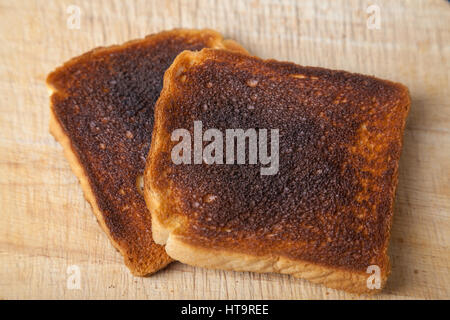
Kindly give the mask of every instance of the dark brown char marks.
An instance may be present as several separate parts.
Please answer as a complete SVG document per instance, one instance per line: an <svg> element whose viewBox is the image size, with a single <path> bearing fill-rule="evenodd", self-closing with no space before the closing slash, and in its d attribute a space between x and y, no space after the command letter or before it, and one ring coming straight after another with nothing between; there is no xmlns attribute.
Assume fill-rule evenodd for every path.
<svg viewBox="0 0 450 320"><path fill-rule="evenodd" d="M138 176L143 174L146 156L150 147L155 104L162 88L164 73L178 54L184 50L199 50L209 45L217 35L206 32L193 34L174 31L150 36L142 40L108 48L99 48L72 60L48 76L48 83L57 90L52 97L53 110L58 120L71 141L72 146L87 174L97 202L112 237L125 252L126 260L134 273L144 274L149 272L149 258L170 260L166 255L163 248L153 242L151 231L151 219L142 196L137 191L136 180Z"/></svg>
<svg viewBox="0 0 450 320"><path fill-rule="evenodd" d="M216 128L222 131L232 128L253 128L280 129L280 161L278 174L271 176L260 176L260 165L172 165L169 152L158 159L158 170L169 172L169 178L181 199L181 214L187 215L191 224L185 241L209 247L233 249L253 254L267 254L280 255L330 266L362 271L372 264L378 264L383 268L389 263L385 259L393 208L393 203L402 133L409 104L407 89L401 85L358 74L307 67L205 49L199 55L202 62L191 67L172 80L176 88L171 109L163 113L163 128L169 133L178 128L188 128L192 134L193 120L203 121L203 129ZM165 188L167 181L156 178L156 185Z"/></svg>

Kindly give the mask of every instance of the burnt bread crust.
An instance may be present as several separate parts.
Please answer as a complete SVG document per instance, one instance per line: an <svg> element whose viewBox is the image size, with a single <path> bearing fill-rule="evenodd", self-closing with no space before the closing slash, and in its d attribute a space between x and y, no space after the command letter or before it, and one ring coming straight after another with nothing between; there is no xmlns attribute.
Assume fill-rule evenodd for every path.
<svg viewBox="0 0 450 320"><path fill-rule="evenodd" d="M69 61L50 74L46 80L51 93L51 108L50 131L63 146L66 156L82 185L85 196L91 204L98 221L113 243L123 256L126 264L133 274L140 276L150 274L162 268L172 261L166 254L163 247L154 243L151 233L151 220L142 196L138 191L142 187L142 176L151 139L153 124L153 107L161 91L164 73L178 54L184 50L199 50L205 47L227 48L245 51L239 45L230 40L224 40L220 34L211 30L187 30L180 29L152 35L120 45L95 49Z"/></svg>
<svg viewBox="0 0 450 320"><path fill-rule="evenodd" d="M144 197L152 214L153 232L156 243L166 244L166 250L172 258L190 264L207 267L251 271L288 273L336 288L358 293L371 292L366 285L368 265L376 265L380 268L382 287L386 281L390 268L387 254L403 132L410 102L407 88L401 84L353 73L301 66L291 63L266 60L221 50L204 49L197 53L185 52L178 56L165 75L163 90L155 108L155 125L144 177ZM260 165L183 165L175 165L171 160L171 149L178 142L170 140L174 129L184 128L193 133L193 120L201 120L205 129L256 128L279 129L280 140L279 171L276 175L261 176Z"/></svg>

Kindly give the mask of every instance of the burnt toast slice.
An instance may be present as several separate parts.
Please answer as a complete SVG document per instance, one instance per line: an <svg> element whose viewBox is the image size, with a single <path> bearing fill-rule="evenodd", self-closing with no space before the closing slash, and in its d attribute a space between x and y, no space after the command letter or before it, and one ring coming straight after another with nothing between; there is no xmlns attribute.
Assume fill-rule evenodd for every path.
<svg viewBox="0 0 450 320"><path fill-rule="evenodd" d="M179 29L151 35L120 45L98 48L72 59L51 73L46 80L51 93L50 131L61 144L72 169L79 179L85 196L90 203L99 223L117 250L123 255L125 263L132 273L139 276L148 275L162 268L172 261L165 252L162 246L154 243L151 232L151 220L141 193L143 186L142 176L150 144L153 125L153 109L162 88L164 73L178 54L184 50L198 50L207 47L246 51L233 41L224 40L220 34L211 30L187 30Z"/></svg>
<svg viewBox="0 0 450 320"><path fill-rule="evenodd" d="M155 108L155 124L144 176L144 196L151 213L155 242L164 245L169 256L186 264L205 267L243 271L286 273L334 288L356 293L375 293L384 286L390 270L389 259L387 254L403 132L410 102L407 88L400 84L363 75L269 60L221 50L204 49L199 52L182 52L164 75L164 87ZM276 174L261 175L262 163L250 164L250 151L245 149L245 163L226 164L226 152L214 162L195 164L192 154L188 156L192 164L173 161L172 151L181 141L172 135L175 129L184 129L194 138L195 121L201 121L203 133L214 127L225 135L226 129L278 130L279 164ZM200 145L204 152L213 139L204 138Z"/></svg>

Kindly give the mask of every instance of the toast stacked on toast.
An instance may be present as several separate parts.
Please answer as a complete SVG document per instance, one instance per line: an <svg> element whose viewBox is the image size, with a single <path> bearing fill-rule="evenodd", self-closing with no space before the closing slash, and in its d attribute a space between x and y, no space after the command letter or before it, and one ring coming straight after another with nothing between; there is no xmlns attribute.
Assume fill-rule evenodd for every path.
<svg viewBox="0 0 450 320"><path fill-rule="evenodd" d="M387 252L403 132L410 102L407 88L399 84L367 76L251 57L237 42L224 39L215 31L178 29L153 35L118 46L98 48L71 60L50 74L47 81L51 94L50 131L62 145L66 155L101 226L121 254L133 275L147 275L161 269L174 259L191 265L240 271L273 272L289 274L334 288L356 293L375 293L384 286L390 269ZM178 149L182 135L173 133L181 129L189 138L183 148ZM229 130L245 132L243 138L226 135ZM375 272L375 286L367 285L370 272ZM176 161L173 156L181 151L184 161ZM240 154L239 143L246 149Z"/></svg>
<svg viewBox="0 0 450 320"><path fill-rule="evenodd" d="M246 52L238 44L230 40L224 40L217 32L209 30L184 30L180 29L152 35L140 40L131 41L122 45L95 49L69 61L50 74L47 79L48 86L51 91L51 110L50 129L55 138L61 143L72 168L80 181L86 198L91 204L98 221L115 246L124 257L126 264L134 275L149 275L171 262L163 247L154 243L151 232L151 219L142 196L138 191L142 187L142 176L148 151L150 146L153 123L153 108L162 88L164 73L178 54L184 50L199 50L206 47L231 49Z"/></svg>
<svg viewBox="0 0 450 320"><path fill-rule="evenodd" d="M152 217L154 242L164 245L169 257L191 265L240 271L275 272L289 274L331 287L357 293L374 292L383 287L390 270L387 252L403 132L410 102L407 88L400 84L358 74L303 66L259 58L223 50L204 49L199 52L182 52L164 75L164 87L155 108L155 124L144 177L144 196ZM201 121L204 130L215 128L219 133L231 129L279 130L279 165L276 174L261 175L261 165L248 163L252 153L246 150L244 164L227 164L226 153L220 161L196 164L190 154L191 164L173 163L172 150L180 142L171 135L177 129L184 129L194 137L195 121ZM373 287L367 285L369 272L379 272L378 284ZM204 138L200 147L205 149L212 140Z"/></svg>

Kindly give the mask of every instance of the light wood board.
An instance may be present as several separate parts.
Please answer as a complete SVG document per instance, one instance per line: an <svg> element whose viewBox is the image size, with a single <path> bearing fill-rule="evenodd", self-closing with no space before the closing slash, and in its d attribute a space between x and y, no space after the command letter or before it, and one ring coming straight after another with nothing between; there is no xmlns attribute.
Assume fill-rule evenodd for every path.
<svg viewBox="0 0 450 320"><path fill-rule="evenodd" d="M252 53L261 57L292 61L299 64L349 70L401 82L410 88L412 104L405 135L390 252L392 263L392 273L385 291L373 299L450 298L450 251L450 106L449 95L450 45L450 4L443 0L381 1L263 1L121 1L117 0L91 1L14 1L0 0L0 299L25 298L108 298L181 299L194 298L217 299L308 299L359 298L351 295L287 276L206 270L175 263L152 277L138 278L131 275L97 223L76 179L63 155L62 148L48 132L49 103L45 82L46 75L63 62L96 46L115 44L173 27L212 28L238 41ZM380 29L368 29L366 8L375 2L380 8ZM80 267L81 289L67 289L68 269L71 265ZM80 29L67 28L68 7L73 4L81 9Z"/></svg>

